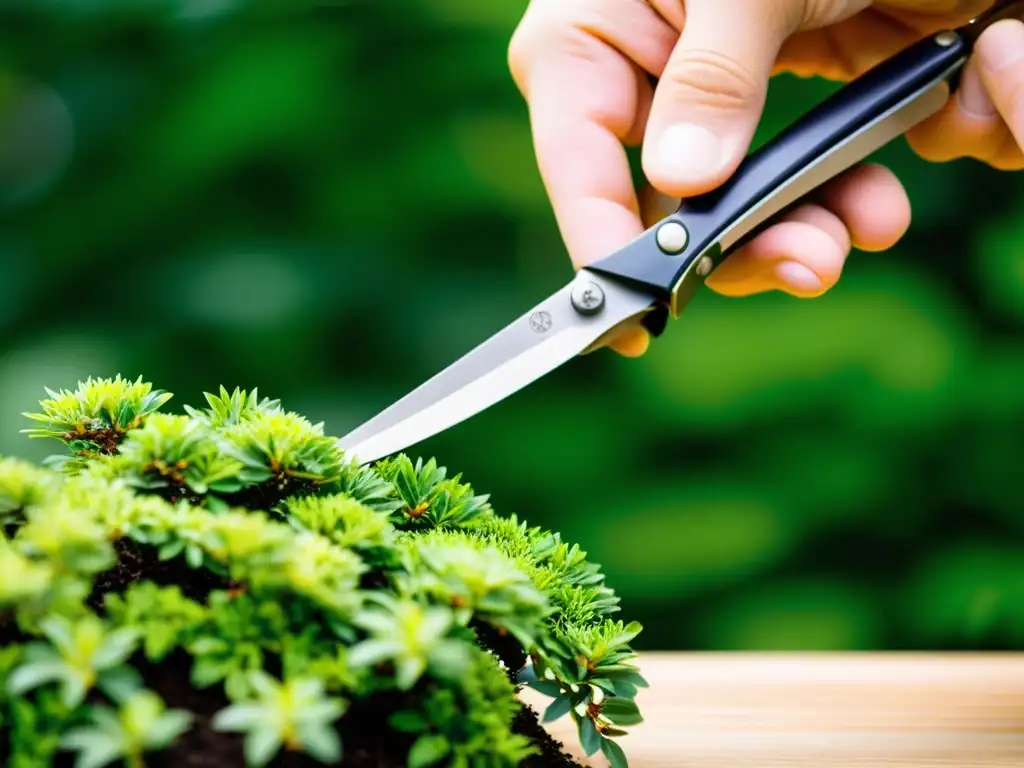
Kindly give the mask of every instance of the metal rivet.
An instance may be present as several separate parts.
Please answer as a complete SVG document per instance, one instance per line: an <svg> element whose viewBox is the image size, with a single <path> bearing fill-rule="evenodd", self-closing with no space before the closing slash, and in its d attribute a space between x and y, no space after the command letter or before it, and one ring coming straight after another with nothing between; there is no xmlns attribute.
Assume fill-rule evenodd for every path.
<svg viewBox="0 0 1024 768"><path fill-rule="evenodd" d="M935 36L935 42L942 47L948 47L954 44L958 41L959 37L956 32L950 31L944 31Z"/></svg>
<svg viewBox="0 0 1024 768"><path fill-rule="evenodd" d="M674 255L682 252L686 248L689 238L688 230L681 224L675 221L666 223L659 228L656 235L656 240L659 247L665 253Z"/></svg>
<svg viewBox="0 0 1024 768"><path fill-rule="evenodd" d="M600 311L605 302L605 294L601 287L595 283L590 281L578 283L573 289L571 295L571 302L576 311L584 315L593 315Z"/></svg>
<svg viewBox="0 0 1024 768"><path fill-rule="evenodd" d="M696 266L696 272L698 276L705 277L710 274L713 268L713 262L711 258L707 256L703 256L698 262Z"/></svg>

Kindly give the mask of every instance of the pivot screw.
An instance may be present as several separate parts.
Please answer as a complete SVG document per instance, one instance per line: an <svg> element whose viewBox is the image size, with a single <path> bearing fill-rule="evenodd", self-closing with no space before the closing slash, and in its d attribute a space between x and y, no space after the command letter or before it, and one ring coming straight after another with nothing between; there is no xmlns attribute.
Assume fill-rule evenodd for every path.
<svg viewBox="0 0 1024 768"><path fill-rule="evenodd" d="M576 311L583 315L593 315L600 311L605 302L605 294L601 287L592 281L584 281L576 285L571 294L571 302Z"/></svg>
<svg viewBox="0 0 1024 768"><path fill-rule="evenodd" d="M948 47L956 43L959 38L955 31L944 31L935 36L935 42L942 47Z"/></svg>
<svg viewBox="0 0 1024 768"><path fill-rule="evenodd" d="M660 249L667 254L674 255L678 254L685 250L689 240L689 235L687 229L681 224L677 222L671 221L662 225L658 230L656 234L656 240Z"/></svg>
<svg viewBox="0 0 1024 768"><path fill-rule="evenodd" d="M699 277L707 277L711 272L713 268L713 263L711 258L707 256L703 256L698 262L696 266L696 272Z"/></svg>

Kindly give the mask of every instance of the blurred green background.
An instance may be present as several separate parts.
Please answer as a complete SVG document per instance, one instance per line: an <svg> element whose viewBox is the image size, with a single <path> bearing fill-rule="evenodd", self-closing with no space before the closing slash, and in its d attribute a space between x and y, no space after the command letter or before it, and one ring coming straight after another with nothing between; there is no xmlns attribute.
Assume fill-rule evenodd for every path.
<svg viewBox="0 0 1024 768"><path fill-rule="evenodd" d="M34 1L0 11L0 451L38 459L54 449L17 434L45 387L70 387L87 375L141 375L176 394L176 408L221 384L260 389L341 435L425 379L572 276L533 159L526 109L506 70L506 45L526 0L408 0L371 3L279 2L243 6L234 0ZM639 646L669 649L968 649L1022 647L1024 629L1024 174L1002 174L970 161L934 166L918 159L901 142L882 153L908 185L916 213L912 233L892 253L853 255L840 286L815 302L774 295L732 301L706 291L641 361L604 353L584 358L501 405L416 448L462 473L501 510L562 531L603 564L629 615L647 625ZM781 78L773 86L760 141L832 89L828 83Z"/></svg>

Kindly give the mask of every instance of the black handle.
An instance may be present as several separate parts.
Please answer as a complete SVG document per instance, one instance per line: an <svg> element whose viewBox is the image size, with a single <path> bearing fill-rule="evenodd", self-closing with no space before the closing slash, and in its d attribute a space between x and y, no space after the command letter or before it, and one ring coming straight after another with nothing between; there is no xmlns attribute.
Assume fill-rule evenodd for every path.
<svg viewBox="0 0 1024 768"><path fill-rule="evenodd" d="M920 41L839 90L745 160L727 182L709 193L688 200L673 214L618 251L586 268L649 290L671 305L673 314L711 270L734 249L767 226L771 219L821 184L864 159L868 154L936 111L949 98L944 84L962 67L970 50L963 34L948 32ZM929 93L929 103L914 108L915 99Z"/></svg>

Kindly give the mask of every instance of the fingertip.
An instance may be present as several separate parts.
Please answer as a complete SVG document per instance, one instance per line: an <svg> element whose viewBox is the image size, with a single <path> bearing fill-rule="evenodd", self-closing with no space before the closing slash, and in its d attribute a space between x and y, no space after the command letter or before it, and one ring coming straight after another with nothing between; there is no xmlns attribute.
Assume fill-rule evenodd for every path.
<svg viewBox="0 0 1024 768"><path fill-rule="evenodd" d="M804 264L797 261L786 260L778 263L772 272L777 281L777 289L798 297L815 297L821 295L829 288L821 276Z"/></svg>
<svg viewBox="0 0 1024 768"><path fill-rule="evenodd" d="M865 164L848 173L829 186L823 193L824 202L842 222L848 231L853 246L865 251L877 252L891 249L907 232L911 224L912 212L911 202L903 185L891 170L878 164Z"/></svg>
<svg viewBox="0 0 1024 768"><path fill-rule="evenodd" d="M686 123L671 125L662 132L645 140L642 158L644 173L655 188L669 197L684 198L701 194L715 188L726 180L736 164L721 139L713 132L704 126Z"/></svg>
<svg viewBox="0 0 1024 768"><path fill-rule="evenodd" d="M840 277L849 250L845 236L837 241L830 226L826 228L803 221L788 220L771 227L726 261L708 280L709 287L726 296L743 296L774 290L804 298L819 296L833 287Z"/></svg>
<svg viewBox="0 0 1024 768"><path fill-rule="evenodd" d="M611 342L609 346L613 350L619 354L628 358L638 358L645 354L650 344L650 335L645 329L633 329Z"/></svg>
<svg viewBox="0 0 1024 768"><path fill-rule="evenodd" d="M797 297L808 298L820 296L832 288L838 282L850 250L848 234L839 243L831 233L820 227L802 222L786 222L777 226L774 232L765 232L774 236L774 242L766 241L763 247L771 249L778 260L772 271L776 289Z"/></svg>

